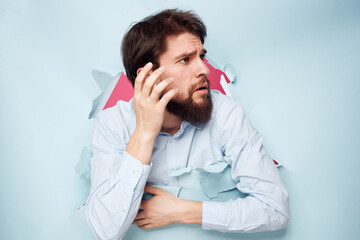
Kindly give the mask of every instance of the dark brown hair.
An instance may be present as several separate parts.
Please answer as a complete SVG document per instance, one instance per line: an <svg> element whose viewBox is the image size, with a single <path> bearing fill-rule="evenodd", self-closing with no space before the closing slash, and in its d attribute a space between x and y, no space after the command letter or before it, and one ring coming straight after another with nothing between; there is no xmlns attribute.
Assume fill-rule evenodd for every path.
<svg viewBox="0 0 360 240"><path fill-rule="evenodd" d="M199 37L203 44L206 36L206 27L199 17L191 11L183 11L176 9L168 9L147 17L132 26L123 39L121 49L123 58L123 62L126 72L126 74L133 86L137 75L137 69L144 66L147 62L153 62L153 70L159 67L158 57L166 51L166 41L169 36L175 36L187 32L191 33Z"/></svg>

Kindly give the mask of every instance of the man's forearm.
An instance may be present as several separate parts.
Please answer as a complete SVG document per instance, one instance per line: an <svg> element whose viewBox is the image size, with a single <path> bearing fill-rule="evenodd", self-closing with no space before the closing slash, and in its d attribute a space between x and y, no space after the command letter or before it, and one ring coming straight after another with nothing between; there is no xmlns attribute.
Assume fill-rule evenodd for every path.
<svg viewBox="0 0 360 240"><path fill-rule="evenodd" d="M198 201L183 200L183 213L180 214L180 217L179 222L184 223L193 223L197 224L202 225L202 202Z"/></svg>
<svg viewBox="0 0 360 240"><path fill-rule="evenodd" d="M138 69L138 74L135 80L134 91L134 102L133 106L136 117L136 128L127 145L126 151L135 158L144 164L149 165L151 158L155 140L161 129L163 123L165 110L167 103L178 93L178 89L172 89L168 91L161 97L161 93L171 84L173 83L173 78L161 79L161 75L165 72L165 65L153 71L152 69L153 63L148 63L143 67Z"/></svg>
<svg viewBox="0 0 360 240"><path fill-rule="evenodd" d="M140 161L143 164L149 165L151 159L153 148L154 143L156 136L149 135L145 134L140 131L136 129L135 130L128 143L126 148L126 152L127 152L136 159Z"/></svg>

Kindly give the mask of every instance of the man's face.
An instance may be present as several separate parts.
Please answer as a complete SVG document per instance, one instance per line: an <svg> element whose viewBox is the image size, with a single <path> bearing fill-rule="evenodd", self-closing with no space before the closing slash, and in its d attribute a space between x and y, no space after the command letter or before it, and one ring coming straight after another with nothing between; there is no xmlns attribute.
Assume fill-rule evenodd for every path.
<svg viewBox="0 0 360 240"><path fill-rule="evenodd" d="M209 90L209 82L206 77L210 72L203 60L206 52L199 38L191 33L183 33L176 36L170 36L167 40L167 51L159 57L159 65L167 68L162 76L162 79L173 77L175 82L165 91L167 91L171 88L177 88L181 91L171 100L167 106L167 111L187 121L194 123L199 123L206 122L210 119L212 107L212 103Z"/></svg>

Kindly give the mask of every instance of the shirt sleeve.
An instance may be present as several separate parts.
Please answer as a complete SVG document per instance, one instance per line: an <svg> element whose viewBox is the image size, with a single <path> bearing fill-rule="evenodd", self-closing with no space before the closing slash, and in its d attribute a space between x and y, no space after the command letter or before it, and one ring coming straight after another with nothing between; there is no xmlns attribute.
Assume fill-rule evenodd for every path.
<svg viewBox="0 0 360 240"><path fill-rule="evenodd" d="M93 137L93 157L91 160L91 187L86 209L86 216L88 223L98 239L121 239L125 234L131 225L138 211L144 190L145 185L152 165L144 165L125 151L126 144L125 140L125 136L118 132L110 130L108 125L96 118Z"/></svg>
<svg viewBox="0 0 360 240"><path fill-rule="evenodd" d="M237 183L237 188L242 192L248 195L247 197L225 202L203 202L202 228L208 230L215 230L223 232L245 232L274 231L285 227L289 220L289 200L288 193L282 181L277 168L270 157L264 150L262 137L252 126L239 103L234 101L221 116L221 127L219 126L221 130L217 133L218 144L222 149L224 155L224 159L230 164L232 177Z"/></svg>

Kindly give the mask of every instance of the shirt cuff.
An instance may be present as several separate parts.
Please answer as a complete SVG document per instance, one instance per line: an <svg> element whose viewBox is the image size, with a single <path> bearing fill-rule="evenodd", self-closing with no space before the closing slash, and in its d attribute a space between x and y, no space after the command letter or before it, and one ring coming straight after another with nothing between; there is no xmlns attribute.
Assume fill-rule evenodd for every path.
<svg viewBox="0 0 360 240"><path fill-rule="evenodd" d="M125 151L123 153L123 157L119 163L120 166L117 167L114 174L115 175L115 179L120 179L123 183L125 185L131 189L133 190L138 186L144 186L146 182L152 166L152 164L148 165L143 164L138 160Z"/></svg>
<svg viewBox="0 0 360 240"><path fill-rule="evenodd" d="M227 203L225 202L212 202L204 201L202 205L202 229L207 230L214 230L222 232L226 232L227 230L228 207Z"/></svg>

